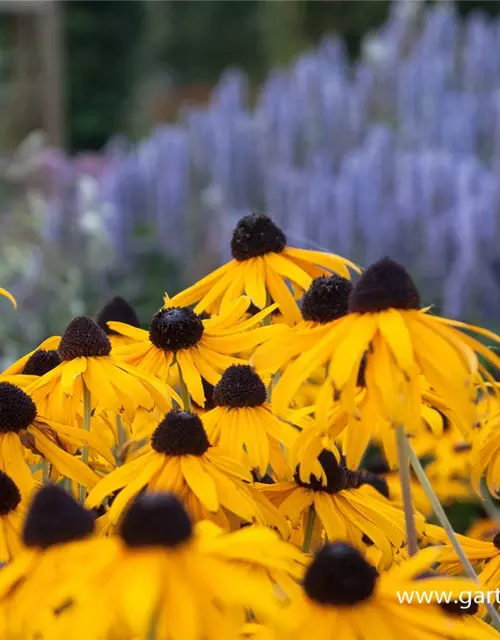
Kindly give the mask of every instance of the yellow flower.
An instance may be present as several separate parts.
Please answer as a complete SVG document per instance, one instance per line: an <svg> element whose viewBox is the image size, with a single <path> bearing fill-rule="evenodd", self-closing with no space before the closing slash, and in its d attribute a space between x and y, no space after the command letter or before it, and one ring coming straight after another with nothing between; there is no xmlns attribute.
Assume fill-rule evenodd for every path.
<svg viewBox="0 0 500 640"><path fill-rule="evenodd" d="M480 583L486 588L493 590L500 587L500 534L497 533L491 542L456 534L458 540L468 559L478 570ZM426 530L426 536L432 541L445 543L440 547L439 570L448 574L457 574L463 572L463 567L453 547L449 542L445 532L437 526L427 525Z"/></svg>
<svg viewBox="0 0 500 640"><path fill-rule="evenodd" d="M195 312L207 311L212 312L223 309L241 294L246 293L258 308L265 308L268 298L279 304L280 310L287 322L294 323L300 321L301 315L296 301L286 282L290 282L297 293L297 298L308 289L313 279L333 272L349 278L349 267L359 273L359 268L350 261L333 254L288 247L283 233L268 216L261 214L252 214L241 219L234 230L231 245L233 260L219 268L173 298L171 304L187 306L197 302Z"/></svg>
<svg viewBox="0 0 500 640"><path fill-rule="evenodd" d="M0 563L9 563L23 548L20 537L22 522L24 519L24 508L19 489L13 480L5 473L0 470Z"/></svg>
<svg viewBox="0 0 500 640"><path fill-rule="evenodd" d="M27 363L34 354L39 351L51 351L56 350L59 345L61 340L61 336L51 336L43 341L36 349L26 354L15 362L2 373L2 377L19 374L23 373L25 367Z"/></svg>
<svg viewBox="0 0 500 640"><path fill-rule="evenodd" d="M349 467L358 468L370 444L380 444L390 468L395 470L398 466L398 458L393 426L384 416L379 414L376 399L366 391L363 375L359 377L356 395L356 414L350 414L341 402L335 402L329 386L325 385L317 399L319 404L289 412L288 417L289 421L302 427L302 431L296 439L291 452L292 465L300 461L305 474L323 447L323 440L335 440L340 444ZM424 455L434 452L436 443L443 432L444 426L450 422L451 412L427 389L421 389L420 418L417 432L411 434L415 449L419 454ZM330 393L330 401L324 398L325 392ZM421 452L422 444L426 444L428 448ZM309 414L316 414L313 419Z"/></svg>
<svg viewBox="0 0 500 640"><path fill-rule="evenodd" d="M194 414L183 412L170 412L155 430L151 439L138 457L118 468L101 480L89 495L87 503L90 507L95 507L116 490L122 489L113 502L108 513L111 527L116 525L124 509L139 492L145 488L148 492L170 491L180 495L195 521L210 519L220 523L226 530L231 528L230 519L247 522L257 522L283 528L279 515L269 504L269 510L275 514L274 521L268 522L245 483L252 480L251 475L241 464L231 458L220 448L211 446L200 418Z"/></svg>
<svg viewBox="0 0 500 640"><path fill-rule="evenodd" d="M326 546L319 551L307 570L304 582L304 595L283 611L283 616L290 626L284 637L299 640L309 639L314 628L314 637L320 640L372 640L379 637L391 640L406 638L413 640L449 640L470 637L485 640L492 637L492 630L478 627L471 636L467 635L463 619L447 613L437 604L417 603L417 595L426 594L431 597L437 591L446 591L456 598L466 591L477 593L477 585L469 580L458 578L439 578L417 579L440 554L436 549L426 549L407 561L393 567L387 572L379 575L373 566L368 563L357 550L346 544L337 542ZM410 604L401 602L402 593L413 594L414 601Z"/></svg>
<svg viewBox="0 0 500 640"><path fill-rule="evenodd" d="M261 485L261 489L291 523L292 527L304 526L313 509L328 540L344 540L363 551L366 538L381 552L380 567L389 567L393 560L394 552L406 543L405 533L404 513L377 491L378 481L366 473L351 471L345 466L345 461L335 452L324 450L319 457L314 471L307 480L303 481L300 466L296 470L291 481L268 485ZM423 530L424 519L416 513L416 521L419 532Z"/></svg>
<svg viewBox="0 0 500 640"><path fill-rule="evenodd" d="M6 289L0 288L0 295L5 297L9 299L10 303L11 302L15 309L17 309L17 302L12 294L8 291Z"/></svg>
<svg viewBox="0 0 500 640"><path fill-rule="evenodd" d="M62 632L66 619L74 604L73 594L76 590L81 597L85 590L84 579L87 571L95 571L97 563L102 563L95 547L90 548L87 541L94 531L94 518L59 487L51 484L38 492L30 506L24 526L23 535L24 548L13 561L0 571L0 636L5 640L40 637L61 640L66 637L76 637L65 628L66 636ZM95 539L94 543L98 546L103 542Z"/></svg>
<svg viewBox="0 0 500 640"><path fill-rule="evenodd" d="M293 573L300 555L292 545L282 542L274 532L261 528L247 528L224 536L213 523L198 523L195 528L178 498L171 494L145 494L134 501L122 520L118 537L108 538L100 553L102 567L84 586L84 597L80 598L76 589L77 612L73 619L75 630L79 628L78 619L83 624L82 638L112 637L113 628L123 628L124 637L146 638L150 632L159 640L174 639L215 640L236 638L246 608L250 609L265 620L273 620L278 614L280 598L267 573L273 571ZM84 621L92 617L90 634Z"/></svg>
<svg viewBox="0 0 500 640"><path fill-rule="evenodd" d="M256 367L279 368L292 358L297 358L287 367L273 391L272 404L276 415L285 415L297 388L321 365L328 366L328 377L318 398L318 412L322 403L330 404L332 392L353 416L357 414L356 397L360 372L363 367L366 390L376 403L378 414L383 416L394 426L404 425L409 434L418 432L422 396L420 378L422 374L435 395L460 419L459 427L467 432L477 421L475 403L479 373L489 376L478 360L477 353L496 366L500 366L500 358L481 343L456 328L463 328L486 336L496 341L500 339L496 334L455 321L430 315L420 308L419 294L412 280L403 267L389 259L384 259L369 267L363 274L349 298L350 313L325 324L283 334L255 355L253 361ZM273 364L270 356L272 348L277 355Z"/></svg>
<svg viewBox="0 0 500 640"><path fill-rule="evenodd" d="M39 415L36 404L21 388L7 382L0 382L0 469L9 475L18 486L23 497L29 496L35 485L35 481L26 461L25 447L44 457L63 475L73 479L87 488L96 484L98 477L89 467L73 456L66 450L86 444L113 464L113 456L101 439L95 434L86 432L81 429L54 422Z"/></svg>
<svg viewBox="0 0 500 640"><path fill-rule="evenodd" d="M118 333L108 326L108 322L113 321L124 323L132 327L140 328L140 322L135 310L125 299L120 296L114 296L101 310L97 316L96 322L104 331L108 337L114 350L131 343L134 340Z"/></svg>
<svg viewBox="0 0 500 640"><path fill-rule="evenodd" d="M181 402L175 392L157 380L116 359L111 352L111 343L102 329L90 318L80 317L72 320L66 329L57 350L62 362L37 380L29 391L37 404L47 398L50 405L50 415L58 421L74 423L81 404L85 385L89 392L93 409L99 405L116 413L124 411L132 417L139 405L149 410L156 406L163 411L168 411L172 406L171 396Z"/></svg>
<svg viewBox="0 0 500 640"><path fill-rule="evenodd" d="M173 363L177 363L190 395L195 403L202 407L206 404L202 379L213 385L217 384L221 376L221 372L233 364L246 364L245 360L232 355L254 347L286 328L284 325L258 326L274 307L270 307L250 318L244 319L250 302L250 298L240 297L225 308L221 314L207 319L202 319L190 309L173 305L172 301L167 300L164 308L157 312L153 318L149 332L120 323L109 322L109 326L114 330L133 339L134 343L117 350L117 354L123 361L159 378L164 381L169 380L169 370Z"/></svg>
<svg viewBox="0 0 500 640"><path fill-rule="evenodd" d="M283 453L281 445L288 449L292 446L297 433L293 427L281 421L272 414L270 405L266 400L266 387L256 372L249 365L232 365L224 373L214 390L213 399L216 407L203 415L203 422L211 444L218 445L234 458L246 464L252 469L256 469L263 476L266 472L270 462L274 471L283 467Z"/></svg>

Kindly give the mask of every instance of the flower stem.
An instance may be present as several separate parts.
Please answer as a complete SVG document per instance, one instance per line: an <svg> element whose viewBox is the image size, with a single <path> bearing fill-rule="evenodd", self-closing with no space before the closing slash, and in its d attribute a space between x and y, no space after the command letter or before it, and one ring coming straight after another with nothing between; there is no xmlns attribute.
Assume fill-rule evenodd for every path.
<svg viewBox="0 0 500 640"><path fill-rule="evenodd" d="M418 552L418 538L416 529L411 487L410 462L406 446L406 437L403 426L399 426L396 431L396 436L399 467L399 474L403 500L403 506L408 547L408 552L411 557Z"/></svg>
<svg viewBox="0 0 500 640"><path fill-rule="evenodd" d="M91 399L90 392L84 381L83 384L83 429L89 432L91 424ZM88 445L84 444L82 448L82 461L84 464L88 464L89 450ZM86 488L82 485L79 486L79 500L82 505L84 504L86 496Z"/></svg>
<svg viewBox="0 0 500 640"><path fill-rule="evenodd" d="M483 499L482 505L488 516L492 520L498 525L500 522L500 512L483 479L481 482L481 496Z"/></svg>
<svg viewBox="0 0 500 640"><path fill-rule="evenodd" d="M435 493L422 465L417 455L414 451L410 443L405 436L405 447L408 453L411 464L425 493L431 503L434 513L447 535L468 577L479 584L477 575L470 561L462 548L444 509ZM493 624L497 630L500 630L500 617L498 613L491 602L485 602L486 607L491 618Z"/></svg>
<svg viewBox="0 0 500 640"><path fill-rule="evenodd" d="M125 443L126 439L126 434L121 416L121 415L117 414L116 417L117 444L118 452L121 448Z"/></svg>
<svg viewBox="0 0 500 640"><path fill-rule="evenodd" d="M188 412L192 412L192 407L190 395L183 377L182 371L178 361L177 364L181 396L184 405L183 410Z"/></svg>
<svg viewBox="0 0 500 640"><path fill-rule="evenodd" d="M42 464L42 474L43 484L44 486L48 484L49 480L49 476L50 472L49 468L49 464L48 460L44 457Z"/></svg>
<svg viewBox="0 0 500 640"><path fill-rule="evenodd" d="M316 513L313 505L311 505L308 510L305 531L304 535L303 550L305 553L309 553L311 549L311 545L316 515Z"/></svg>

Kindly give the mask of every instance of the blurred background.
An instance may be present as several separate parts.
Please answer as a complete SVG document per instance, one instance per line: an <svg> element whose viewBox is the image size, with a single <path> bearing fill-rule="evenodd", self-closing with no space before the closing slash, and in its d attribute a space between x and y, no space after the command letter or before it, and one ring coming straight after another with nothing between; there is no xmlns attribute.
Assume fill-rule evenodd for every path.
<svg viewBox="0 0 500 640"><path fill-rule="evenodd" d="M100 1L0 0L0 285L14 292L21 307L17 315L3 302L0 318L0 358L8 361L52 333L60 333L70 318L83 312L93 316L109 297L120 293L136 305L144 324L160 305L163 291L173 293L228 259L231 229L239 218L252 210L267 211L282 227L292 245L337 252L365 265L387 254L403 262L421 286L425 302L437 304L442 312L499 329L500 151L500 2L306 0Z"/></svg>

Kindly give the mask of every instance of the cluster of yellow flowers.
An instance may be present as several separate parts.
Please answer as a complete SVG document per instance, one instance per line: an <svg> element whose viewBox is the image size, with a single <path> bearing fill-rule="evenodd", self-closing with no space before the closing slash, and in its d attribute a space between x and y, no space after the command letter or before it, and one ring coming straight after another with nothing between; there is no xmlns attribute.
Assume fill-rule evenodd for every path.
<svg viewBox="0 0 500 640"><path fill-rule="evenodd" d="M254 214L239 220L231 241L232 260L173 298L167 295L145 331L130 304L117 296L94 319L75 317L60 336L51 337L0 374L0 639L221 640L307 640L399 640L500 639L500 619L489 593L500 588L500 526L494 499L500 488L500 398L496 372L500 370L500 357L488 345L500 342L500 337L486 330L439 317L423 306L414 282L402 266L386 257L364 270L337 255L288 247L283 233L266 215ZM488 514L465 535L455 533L442 506L459 502L476 504Z"/></svg>

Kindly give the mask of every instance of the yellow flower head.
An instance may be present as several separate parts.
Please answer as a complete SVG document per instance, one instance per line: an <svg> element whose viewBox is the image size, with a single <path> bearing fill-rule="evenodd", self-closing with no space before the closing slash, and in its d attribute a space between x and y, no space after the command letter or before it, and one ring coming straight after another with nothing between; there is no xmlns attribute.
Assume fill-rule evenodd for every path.
<svg viewBox="0 0 500 640"><path fill-rule="evenodd" d="M281 421L272 414L270 405L267 401L266 388L258 374L248 365L232 365L224 373L214 389L213 398L215 408L205 414L202 420L211 443L218 445L234 458L265 476L269 463L275 471L283 468L283 453L281 445L288 449L292 446L297 433L293 427Z"/></svg>
<svg viewBox="0 0 500 640"><path fill-rule="evenodd" d="M460 327L480 333L498 341L499 337L486 330L430 315L420 308L420 298L414 283L402 266L389 259L384 259L370 266L363 274L349 298L349 313L333 321L309 329L304 328L288 337L277 337L275 343L268 344L264 355L256 353L253 360L257 367L270 366L269 351L282 349L280 367L296 356L295 361L287 367L276 386L272 398L273 408L278 415L285 415L296 391L315 369L322 365L328 366L325 398L330 402L330 388L351 415L357 414L356 398L359 376L363 366L366 391L376 404L378 413L395 426L404 425L409 434L417 433L421 417L421 375L437 397L462 421L460 425L466 432L477 422L475 402L477 394L477 381L480 373L488 374L477 358L478 353L495 366L500 366L500 358L478 341L455 328Z"/></svg>
<svg viewBox="0 0 500 640"><path fill-rule="evenodd" d="M58 421L74 423L83 398L84 388L90 392L92 409L99 405L118 414L124 411L132 417L139 406L150 409L156 406L163 411L168 411L172 406L172 397L181 402L176 393L164 384L121 361L117 360L111 352L111 344L105 332L92 320L86 317L78 317L71 321L63 335L57 351L61 359L61 364L51 370L36 381L29 391L37 403L47 398L50 404L51 415Z"/></svg>
<svg viewBox="0 0 500 640"><path fill-rule="evenodd" d="M201 407L205 405L204 379L211 385L217 384L223 371L233 364L244 364L248 361L233 355L252 348L287 328L283 325L259 326L264 318L276 307L272 306L245 320L247 309L250 303L250 298L240 297L225 308L219 315L204 319L187 307L174 306L173 301L167 299L164 308L157 312L153 318L149 331L131 327L122 323L109 322L110 328L133 339L134 343L117 350L117 354L123 361L165 381L169 379L169 368L176 362L190 395L195 403Z"/></svg>
<svg viewBox="0 0 500 640"><path fill-rule="evenodd" d="M251 482L252 478L248 470L218 447L211 446L200 418L192 413L171 411L157 427L141 455L120 467L101 480L89 495L87 502L89 506L95 507L116 490L122 489L110 507L109 516L111 526L116 525L124 509L143 488L150 492L170 491L180 495L195 521L211 519L230 529L232 519L237 526L241 521L267 524L266 516L253 497L245 483ZM279 515L274 509L275 519L268 524L282 528Z"/></svg>
<svg viewBox="0 0 500 640"><path fill-rule="evenodd" d="M178 497L171 494L150 493L139 496L131 505L122 519L117 536L107 539L100 550L96 548L100 565L92 577L84 567L81 587L74 584L75 610L66 612L76 631L82 625L81 638L145 638L154 628L154 637L160 640L175 638L190 638L194 640L214 640L236 638L247 608L267 620L274 620L282 600L268 574L297 575L297 566L303 562L302 556L293 546L283 542L275 533L267 529L248 527L226 536L212 522L193 523Z"/></svg>
<svg viewBox="0 0 500 640"><path fill-rule="evenodd" d="M435 602L433 594L446 591L452 599L457 599L465 592L478 593L477 585L473 581L461 578L451 578L421 577L440 554L436 549L427 549L408 560L379 575L374 567L353 547L344 543L336 542L327 545L319 551L307 569L304 581L304 594L283 611L283 616L289 625L286 637L296 640L305 640L311 637L311 629L315 629L315 636L324 640L371 640L378 636L394 640L407 637L413 640L449 640L470 637L486 640L496 634L491 628L479 623L473 633L465 631L465 624L461 615L456 615ZM405 593L412 594L413 602L402 602ZM419 596L429 598L429 603L424 600L419 604L417 600Z"/></svg>
<svg viewBox="0 0 500 640"><path fill-rule="evenodd" d="M23 497L28 496L35 487L35 480L26 461L26 449L35 452L45 458L63 475L73 479L87 487L93 486L98 480L97 475L86 465L68 452L74 448L87 444L111 463L113 462L113 456L105 444L96 434L85 432L81 429L54 422L40 415L33 399L19 387L8 382L0 382L0 469L12 478L19 488Z"/></svg>
<svg viewBox="0 0 500 640"><path fill-rule="evenodd" d="M51 351L56 350L60 343L61 337L59 336L51 336L43 341L36 349L26 354L11 365L2 373L2 377L19 374L23 373L27 363L34 354L39 351Z"/></svg>
<svg viewBox="0 0 500 640"><path fill-rule="evenodd" d="M305 527L312 509L316 515L316 524L329 540L343 540L363 551L367 543L376 547L380 552L380 567L388 567L392 563L395 551L406 543L403 512L389 501L385 496L387 488L383 481L365 472L350 471L346 466L344 459L335 451L325 449L320 454L311 474L305 477L299 464L291 481L259 486L262 491L290 522L293 528ZM423 531L424 519L416 513L416 522L419 533Z"/></svg>
<svg viewBox="0 0 500 640"><path fill-rule="evenodd" d="M0 563L8 563L22 550L21 535L21 529L24 518L24 507L20 491L12 478L2 471L0 471Z"/></svg>
<svg viewBox="0 0 500 640"><path fill-rule="evenodd" d="M456 534L461 547L473 566L478 567L479 580L486 588L494 590L500 587L500 534L496 533L492 541L487 541ZM461 562L443 530L435 525L426 525L426 535L430 540L443 543L439 560L440 564L439 571L451 574L457 574L463 571Z"/></svg>
<svg viewBox="0 0 500 640"><path fill-rule="evenodd" d="M50 484L36 494L29 508L22 534L24 548L9 565L3 568L0 577L0 636L5 639L42 637L61 640L65 637L76 637L71 634L64 636L60 627L60 615L71 610L74 604L74 592L83 595L86 571L95 570L96 561L102 562L93 549L89 548L88 543L94 531L94 519L92 514L81 507L60 487Z"/></svg>
<svg viewBox="0 0 500 640"><path fill-rule="evenodd" d="M258 308L264 308L270 299L277 303L286 321L292 324L301 321L301 314L295 298L287 284L291 283L299 298L309 287L313 279L333 272L349 278L349 268L359 272L358 267L348 260L333 254L288 247L285 235L268 216L261 214L252 214L241 219L234 230L231 245L233 260L219 268L173 298L172 303L183 306L198 302L195 308L196 312L206 311L213 312L224 308L244 292Z"/></svg>

